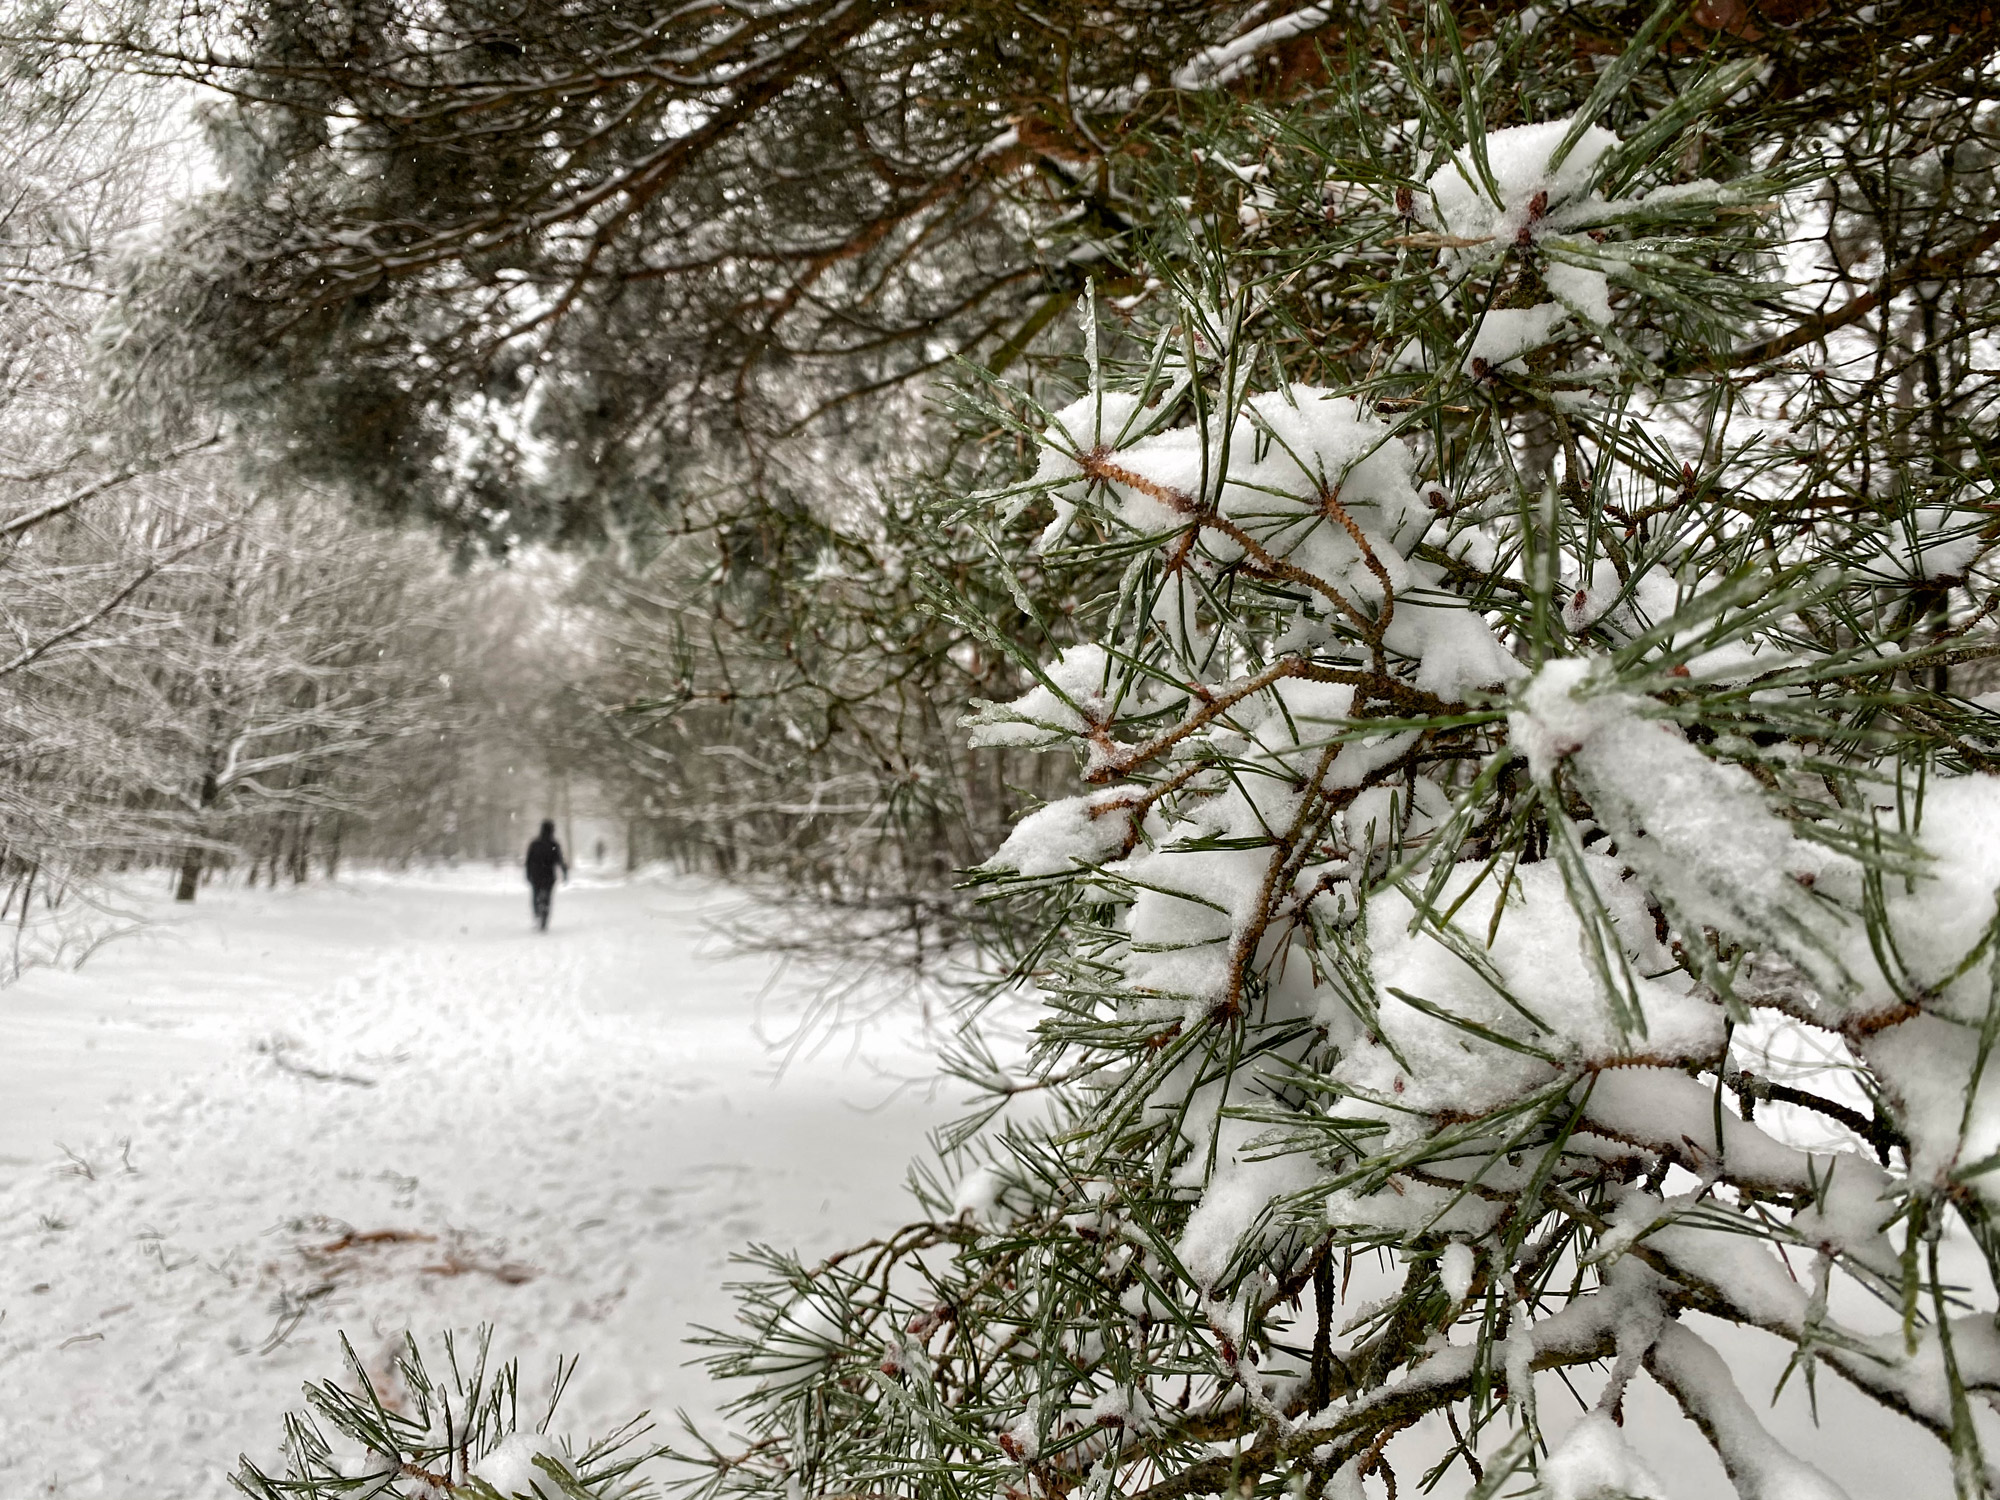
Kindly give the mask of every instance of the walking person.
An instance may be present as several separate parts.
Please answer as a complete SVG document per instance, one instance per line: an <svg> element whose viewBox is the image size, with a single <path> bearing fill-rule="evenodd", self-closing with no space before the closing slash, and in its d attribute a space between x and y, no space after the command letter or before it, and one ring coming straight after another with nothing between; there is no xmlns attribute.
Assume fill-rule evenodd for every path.
<svg viewBox="0 0 2000 1500"><path fill-rule="evenodd" d="M537 929L545 931L548 924L553 889L559 872L566 883L569 872L561 847L555 836L555 823L551 820L545 820L536 839L527 847L525 864L527 877L532 893L532 907Z"/></svg>

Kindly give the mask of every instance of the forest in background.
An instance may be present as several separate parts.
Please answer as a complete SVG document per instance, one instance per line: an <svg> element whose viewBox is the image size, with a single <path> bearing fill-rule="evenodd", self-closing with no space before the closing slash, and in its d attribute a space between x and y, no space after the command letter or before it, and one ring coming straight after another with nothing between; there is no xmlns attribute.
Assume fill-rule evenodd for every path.
<svg viewBox="0 0 2000 1500"><path fill-rule="evenodd" d="M259 131L272 113L253 97L230 114L231 85L197 77L199 52L156 56L151 41L230 18L84 8L18 12L6 98L6 550L9 659L0 668L7 833L0 861L13 963L73 960L114 927L103 877L156 868L184 900L216 871L298 881L350 858L486 858L515 853L522 825L580 782L599 813L622 823L627 866L654 858L837 903L868 929L929 933L955 908L949 877L998 839L1014 797L1001 770L966 757L951 724L974 692L1014 685L1012 667L954 647L963 637L922 614L920 582L885 561L922 525L911 492L923 466L885 430L925 421L929 398L867 371L872 414L788 445L782 462L678 400L634 418L648 468L578 486L574 439L549 437L575 415L539 410L567 372L496 403L491 369L466 391L399 390L405 414L454 434L418 458L422 438L381 428L381 370L340 350L306 350L324 328L241 329L200 304L218 256L236 272L256 269L234 217L261 193ZM230 369L224 330L313 365L319 411L288 409L302 382ZM485 172L474 132L451 171ZM75 30L22 30L53 17Z"/></svg>
<svg viewBox="0 0 2000 1500"><path fill-rule="evenodd" d="M222 867L297 879L342 857L496 857L518 841L519 799L582 775L627 829L626 849L803 898L805 946L846 940L934 956L994 918L951 888L1053 784L1041 759L968 749L956 720L1030 680L1017 645L1110 579L1001 579L992 533L938 522L961 494L1014 479L1029 433L948 396L997 375L1044 413L1076 390L1085 287L1110 340L1142 334L1183 213L1266 259L1289 253L1270 188L1162 155L1307 97L1367 31L1325 5L1262 21L1240 6L1200 4L1112 12L884 7L868 19L784 6L743 32L702 17L654 40L622 7L459 6L434 28L392 6L272 5L24 7L11 24L8 369L10 623L7 907L13 921L88 893L94 872L165 865L177 886ZM1838 28L1709 6L1688 22L1706 54L1766 60L1758 98L1703 126L1703 163L1878 98L1868 153L1889 150L1900 83L1881 40L1924 34L1928 11ZM1969 276L1992 243L1961 175L1941 198L1903 182L1851 142L1848 266L1882 233L1898 297L1922 290L1920 272ZM1289 337L1304 378L1339 385L1374 359L1365 331L1323 297ZM1612 58L1642 13L1585 6L1563 19L1574 63ZM1877 387L1980 385L1884 330ZM1774 358L1832 329L1825 310L1774 337ZM705 117L752 75L770 97ZM551 546L564 560L506 576ZM1837 326L1871 326L1850 297ZM1510 12L1466 15L1470 37Z"/></svg>

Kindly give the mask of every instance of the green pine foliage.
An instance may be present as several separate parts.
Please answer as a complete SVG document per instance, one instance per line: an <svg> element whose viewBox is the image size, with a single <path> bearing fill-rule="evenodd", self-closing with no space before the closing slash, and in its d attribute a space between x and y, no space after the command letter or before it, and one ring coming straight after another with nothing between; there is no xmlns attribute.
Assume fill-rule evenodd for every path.
<svg viewBox="0 0 2000 1500"><path fill-rule="evenodd" d="M1846 1382L1935 1437L1964 1496L1991 1494L2000 1104L1986 1067L2000 1030L2000 722L1979 675L1993 653L1986 290L1967 270L1994 241L1911 228L1979 222L1991 161L1975 68L1892 94L1798 103L1817 84L1692 40L1679 11L1663 8L1613 50L1549 47L1524 17L1464 28L1445 9L1381 23L1286 107L1213 97L1150 139L1142 271L1087 302L1072 390L971 379L963 418L1015 471L939 501L924 593L964 646L1010 663L1018 680L966 714L973 744L1073 769L973 869L994 983L967 1008L1032 1013L1032 1042L1016 1057L967 1029L954 1069L983 1099L918 1176L916 1222L819 1263L758 1251L739 1329L712 1335L713 1372L739 1381L741 1444L679 1452L686 1491L710 1497L1315 1495L1656 1496L1661 1488L1619 1428L1634 1380L1667 1390L1746 1495L1834 1496L1834 1480L1769 1437L1696 1313L1790 1349L1786 1380ZM1559 1436L1542 1411L1573 1396L1586 1413ZM938 566L990 547L997 578Z"/></svg>
<svg viewBox="0 0 2000 1500"><path fill-rule="evenodd" d="M1992 648L1976 635L1989 535L1978 424L1943 414L1933 443L1902 444L1849 385L1853 359L1773 360L1757 338L1837 167L1817 143L1733 141L1717 118L1755 70L1662 50L1667 11L1572 95L1542 77L1523 29L1468 44L1440 11L1289 113L1223 108L1163 164L1154 197L1186 205L1185 231L1159 236L1150 293L1096 310L1137 358L1092 350L1077 401L1058 410L995 388L978 413L1038 445L1032 476L964 500L954 519L1013 537L1015 567L1075 570L1077 613L1026 639L967 615L1033 685L968 717L976 743L1073 755L1079 785L1023 820L973 878L1024 916L1005 972L1042 1007L1029 1056L1012 1064L970 1045L958 1070L989 1099L922 1184L923 1222L819 1267L773 1260L713 1368L755 1383L739 1410L758 1446L702 1471L702 1494L1375 1494L1396 1480L1398 1433L1440 1415L1453 1437L1416 1479L1478 1494L1656 1494L1615 1424L1641 1368L1671 1392L1748 1493L1835 1494L1825 1476L1750 1425L1724 1360L1680 1319L1695 1310L1790 1342L1795 1374L1844 1378L1949 1446L1962 1494L1993 1485L1967 1392L1990 1377L1993 1253L1982 1064L1994 1035L1991 858L1993 710L1952 690ZM1787 1072L1764 1059L1794 1033L1832 1045L1844 1074ZM1537 1414L1559 1374L1594 1416L1552 1445ZM1872 1297L1899 1332L1862 1331L1829 1312L1830 1285ZM1941 1241L1986 1260L1976 1295L1939 1272Z"/></svg>
<svg viewBox="0 0 2000 1500"><path fill-rule="evenodd" d="M474 1500L640 1500L657 1492L634 1473L654 1452L641 1443L645 1431L638 1423L579 1449L547 1433L574 1365L559 1364L539 1416L524 1424L518 1365L490 1362L490 1330L483 1330L463 1359L456 1340L447 1334L429 1361L412 1338L389 1372L372 1373L344 1339L349 1381L307 1385L308 1410L286 1419L286 1472L273 1477L246 1459L232 1482L253 1500L354 1496L377 1500L429 1500L448 1494Z"/></svg>

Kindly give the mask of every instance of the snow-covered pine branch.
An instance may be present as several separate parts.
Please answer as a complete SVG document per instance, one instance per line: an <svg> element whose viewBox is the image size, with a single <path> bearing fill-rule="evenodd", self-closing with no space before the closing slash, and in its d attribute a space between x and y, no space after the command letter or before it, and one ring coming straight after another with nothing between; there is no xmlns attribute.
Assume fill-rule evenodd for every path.
<svg viewBox="0 0 2000 1500"><path fill-rule="evenodd" d="M1073 754L1081 784L1024 817L976 876L1040 915L1017 955L1044 1008L1033 1052L934 1178L926 1249L775 1270L715 1368L762 1382L742 1407L761 1446L707 1472L711 1492L1186 1496L1382 1493L1426 1418L1450 1425L1429 1478L1477 1495L1662 1495L1619 1423L1634 1379L1670 1393L1746 1497L1841 1495L1831 1466L1777 1443L1699 1316L1792 1346L1795 1366L1838 1378L1933 1435L1968 1496L1999 1486L1992 1194L2000 1191L2000 1096L1985 1067L2000 1029L2000 722L1951 688L1991 647L1974 632L1993 586L1972 431L1948 423L1928 453L1882 442L1807 373L1720 373L1757 334L1789 226L1810 220L1825 158L1751 159L1722 182L1692 176L1679 144L1746 76L1720 68L1621 134L1596 120L1652 54L1644 38L1584 114L1480 131L1425 91L1422 57L1283 127L1254 120L1195 165L1257 205L1231 236L1198 219L1161 270L1162 293L1118 309L1150 341L1122 363L1096 354L1073 403L993 409L1040 435L1033 475L964 509L1014 527L1021 565L1100 581L1057 641L1018 648L1033 686L968 718L976 744ZM1374 328L1366 373L1333 388L1293 378L1315 280ZM1856 501L1829 519L1798 458L1798 432L1833 433L1896 480L1845 475ZM809 1308L817 1332L810 1368L773 1376L758 1352ZM1541 1418L1559 1372L1591 1413L1557 1441ZM1774 1069L1795 1034L1812 1034L1840 1069Z"/></svg>
<svg viewBox="0 0 2000 1500"><path fill-rule="evenodd" d="M1020 445L1012 484L955 496L896 567L942 558L925 600L956 614L955 652L1006 656L1020 679L968 717L980 745L1076 771L985 855L974 880L1015 915L1002 968L1040 1017L1025 1058L968 1037L956 1071L986 1097L921 1180L922 1220L817 1263L759 1250L740 1330L713 1337L715 1372L743 1380L740 1445L689 1448L688 1489L705 1497L1071 1497L1521 1495L1581 1500L1666 1494L1626 1416L1641 1392L1673 1401L1742 1496L1821 1500L1844 1493L1834 1459L1779 1443L1740 1356L1763 1343L1813 1391L1839 1383L1915 1428L1966 1497L1995 1489L1995 1235L2000 1119L1986 1065L2000 1031L1997 723L1978 679L1994 650L1986 252L1993 201L1985 41L1872 32L1882 16L1824 18L1854 76L1792 44L1711 64L1678 13L1597 9L1547 43L1534 10L1465 29L1442 8L1380 9L1345 67L1291 105L1201 97L1144 146L1150 264L1092 310L1078 380L1056 400L1046 381L970 403L988 454ZM733 694L662 649L660 715ZM738 725L708 761L769 768L779 757ZM775 702L783 649L742 680ZM1764 36L1746 10L1710 30Z"/></svg>

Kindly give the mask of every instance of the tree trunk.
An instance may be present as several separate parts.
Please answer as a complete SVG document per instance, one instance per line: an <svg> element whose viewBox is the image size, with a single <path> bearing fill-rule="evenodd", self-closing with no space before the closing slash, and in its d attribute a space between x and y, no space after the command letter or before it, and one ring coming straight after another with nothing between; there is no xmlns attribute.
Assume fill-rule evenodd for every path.
<svg viewBox="0 0 2000 1500"><path fill-rule="evenodd" d="M190 845L184 851L179 869L178 879L174 899L178 902L194 902L202 869L203 853L199 846Z"/></svg>
<svg viewBox="0 0 2000 1500"><path fill-rule="evenodd" d="M194 902L204 867L204 849L199 843L191 843L185 849L182 856L174 899L178 902ZM199 809L204 815L215 803L219 790L215 773L211 771L204 776L200 792Z"/></svg>

